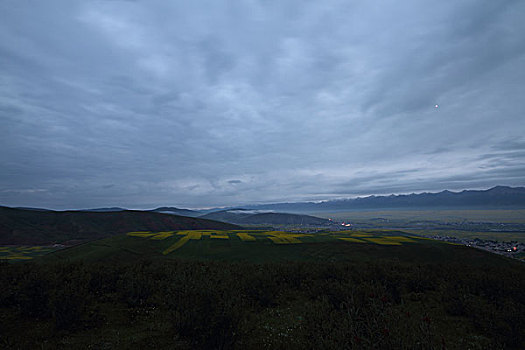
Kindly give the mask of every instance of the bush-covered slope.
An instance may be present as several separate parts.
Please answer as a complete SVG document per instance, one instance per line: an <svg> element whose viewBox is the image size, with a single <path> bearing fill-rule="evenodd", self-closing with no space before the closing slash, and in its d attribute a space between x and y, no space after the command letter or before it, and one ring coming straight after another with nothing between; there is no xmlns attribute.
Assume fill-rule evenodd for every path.
<svg viewBox="0 0 525 350"><path fill-rule="evenodd" d="M517 261L499 266L471 264L468 259L461 263L445 264L415 264L395 262L337 263L322 262L265 264L171 261L120 263L5 264L0 266L0 342L3 349L88 349L145 349L451 349L523 349L525 345L525 269Z"/></svg>

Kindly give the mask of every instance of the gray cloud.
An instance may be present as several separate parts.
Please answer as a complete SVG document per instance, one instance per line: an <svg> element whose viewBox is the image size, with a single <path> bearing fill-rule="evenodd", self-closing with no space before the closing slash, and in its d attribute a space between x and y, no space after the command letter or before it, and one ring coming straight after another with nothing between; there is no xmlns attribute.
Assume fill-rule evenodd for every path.
<svg viewBox="0 0 525 350"><path fill-rule="evenodd" d="M275 201L325 199L367 194L489 187L495 185L525 185L523 97L525 93L525 5L522 1L406 2L385 1L380 7L371 2L257 1L225 5L212 1L196 4L155 1L51 1L32 3L5 1L0 4L0 117L3 136L0 140L0 204L67 208L99 206L143 207L165 205L196 207Z"/></svg>

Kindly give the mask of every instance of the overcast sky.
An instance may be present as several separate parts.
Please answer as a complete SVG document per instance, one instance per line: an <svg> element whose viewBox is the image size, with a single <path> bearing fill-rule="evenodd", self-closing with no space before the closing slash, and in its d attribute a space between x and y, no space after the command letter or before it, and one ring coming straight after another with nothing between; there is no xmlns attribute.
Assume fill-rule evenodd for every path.
<svg viewBox="0 0 525 350"><path fill-rule="evenodd" d="M191 208L286 201L319 200L377 194L486 188L498 185L525 186L525 1L420 1L290 1L286 0L202 1L60 1L0 0L0 205L64 209L109 206L148 208L165 205Z"/></svg>

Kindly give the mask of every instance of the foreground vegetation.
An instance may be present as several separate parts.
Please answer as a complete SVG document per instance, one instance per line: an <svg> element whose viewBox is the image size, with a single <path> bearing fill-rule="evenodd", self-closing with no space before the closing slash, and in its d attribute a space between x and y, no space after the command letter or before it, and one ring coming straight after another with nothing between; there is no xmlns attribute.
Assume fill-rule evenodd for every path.
<svg viewBox="0 0 525 350"><path fill-rule="evenodd" d="M0 347L7 349L133 348L230 349L270 348L275 349L342 349L346 348L417 349L472 349L523 348L525 344L525 270L520 263L501 258L500 263L484 266L466 259L461 263L410 263L393 260L386 262L290 262L261 264L207 261L159 260L144 260L126 263L112 262L87 263L77 262L0 264Z"/></svg>
<svg viewBox="0 0 525 350"><path fill-rule="evenodd" d="M376 349L519 349L525 346L525 276L525 269L522 263L480 250L433 240L392 230L377 230L306 233L248 230L209 230L135 231L52 252L46 255L16 263L16 257L29 256L40 249L10 247L3 255L11 257L0 264L0 348L12 349L129 348L202 349L336 349L353 348Z"/></svg>

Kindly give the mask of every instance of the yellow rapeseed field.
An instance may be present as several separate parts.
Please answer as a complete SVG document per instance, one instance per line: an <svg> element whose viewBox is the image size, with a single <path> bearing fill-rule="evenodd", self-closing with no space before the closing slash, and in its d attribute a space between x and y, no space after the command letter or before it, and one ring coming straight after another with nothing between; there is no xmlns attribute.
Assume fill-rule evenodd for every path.
<svg viewBox="0 0 525 350"><path fill-rule="evenodd" d="M164 232L160 232L151 237L150 239L157 240L162 240L172 236L174 231L168 231Z"/></svg>
<svg viewBox="0 0 525 350"><path fill-rule="evenodd" d="M200 231L183 231L188 233L187 234L174 244L162 252L165 256L166 255L177 249L181 247L185 244L191 239L192 240L200 240L202 236L202 232Z"/></svg>
<svg viewBox="0 0 525 350"><path fill-rule="evenodd" d="M264 233L268 234L268 238L273 242L277 244L294 244L303 243L297 238L304 237L310 237L313 235L303 234L293 234L281 231L269 231Z"/></svg>
<svg viewBox="0 0 525 350"><path fill-rule="evenodd" d="M240 232L236 235L243 241L256 241L256 238L247 233L243 232Z"/></svg>
<svg viewBox="0 0 525 350"><path fill-rule="evenodd" d="M14 260L28 260L33 259L33 258L29 256L19 255L10 255L8 256L2 256L1 259Z"/></svg>
<svg viewBox="0 0 525 350"><path fill-rule="evenodd" d="M185 235L198 233L201 235L208 236L215 233L222 234L224 233L222 231L210 230L182 230L184 231L180 231L176 232L176 235Z"/></svg>
<svg viewBox="0 0 525 350"><path fill-rule="evenodd" d="M346 237L338 237L338 239L345 241L359 243L367 243L367 242L356 238Z"/></svg>
<svg viewBox="0 0 525 350"><path fill-rule="evenodd" d="M141 237L145 238L153 236L157 234L158 233L151 233L148 231L144 232L130 232L126 234L129 236L137 237Z"/></svg>
<svg viewBox="0 0 525 350"><path fill-rule="evenodd" d="M363 238L366 240L377 244L384 245L402 245L399 241L390 239L386 237L380 237L382 238L376 237L374 238Z"/></svg>
<svg viewBox="0 0 525 350"><path fill-rule="evenodd" d="M230 235L236 235L242 242L254 242L258 236L266 238L275 244L298 244L303 243L300 238L307 237L315 237L311 234L295 233L280 231L271 231L241 230L228 231L212 230L183 230L178 231L148 232L144 231L128 232L128 236L147 238L154 240L162 240L174 236L181 236L177 241L162 252L164 256L182 247L190 240L213 239L231 239ZM314 236L318 237L321 236L352 243L370 243L396 246L405 243L411 243L420 238L416 236L390 236L379 233L358 232L346 230L347 231L337 231L329 233L320 233ZM0 247L0 252L9 252L5 248ZM39 247L32 247L31 249L37 251Z"/></svg>
<svg viewBox="0 0 525 350"><path fill-rule="evenodd" d="M296 241L295 242L281 237L275 236L268 236L269 239L273 242L277 244L283 244L298 243L302 243L298 240L293 238L291 239Z"/></svg>
<svg viewBox="0 0 525 350"><path fill-rule="evenodd" d="M29 260L44 253L52 251L53 249L49 247L43 246L2 246L0 249L0 259L9 260Z"/></svg>
<svg viewBox="0 0 525 350"><path fill-rule="evenodd" d="M416 242L412 239L411 239L412 237L398 236L385 236L384 238L395 240L401 242Z"/></svg>
<svg viewBox="0 0 525 350"><path fill-rule="evenodd" d="M351 233L351 236L356 237L374 237L370 234L366 233Z"/></svg>
<svg viewBox="0 0 525 350"><path fill-rule="evenodd" d="M22 247L21 250L26 251L34 251L41 250L45 247L39 246L34 246L30 247Z"/></svg>
<svg viewBox="0 0 525 350"><path fill-rule="evenodd" d="M166 255L179 248L186 244L190 238L188 235L181 238L181 239L171 246L165 250L164 250L162 254L165 255Z"/></svg>

